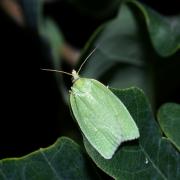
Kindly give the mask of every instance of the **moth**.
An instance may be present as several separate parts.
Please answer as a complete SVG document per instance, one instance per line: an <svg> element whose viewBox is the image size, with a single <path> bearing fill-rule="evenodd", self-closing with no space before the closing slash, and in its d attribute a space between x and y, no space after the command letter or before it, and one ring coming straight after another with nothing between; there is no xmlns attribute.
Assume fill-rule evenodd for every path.
<svg viewBox="0 0 180 180"><path fill-rule="evenodd" d="M72 74L60 71L47 69L42 69L45 70L59 72L71 75L73 78L72 82L73 82L70 93L70 105L74 116L82 132L87 139L90 143L99 153L102 156L106 159L111 159L114 154L119 146L122 142L132 140L137 138L140 136L138 128L135 122L129 112L125 106L118 97L114 94L104 85L95 79L83 78L79 77L79 72L83 65L91 54L94 52L92 52L86 59L81 66L77 72L73 69Z"/></svg>

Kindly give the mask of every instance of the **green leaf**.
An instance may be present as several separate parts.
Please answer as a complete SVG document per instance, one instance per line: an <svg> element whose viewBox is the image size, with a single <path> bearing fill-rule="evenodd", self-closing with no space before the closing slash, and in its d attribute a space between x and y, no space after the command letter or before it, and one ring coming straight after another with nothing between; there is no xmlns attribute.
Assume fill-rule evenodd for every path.
<svg viewBox="0 0 180 180"><path fill-rule="evenodd" d="M95 48L96 46L98 47L95 54L91 58L91 59L98 58L106 58L100 61L105 61L112 62L110 61L126 63L134 65L141 66L144 64L145 54L146 51L144 45L144 30L140 28L136 17L131 9L127 4L123 4L119 10L119 12L116 18L108 22L100 27L101 31L98 29L90 43L94 43ZM145 50L144 54L143 50Z"/></svg>
<svg viewBox="0 0 180 180"><path fill-rule="evenodd" d="M152 9L136 1L130 1L135 5L136 5L143 14L146 22L150 37L153 45L155 49L160 56L166 57L171 55L178 51L180 48L180 14L170 17L161 15Z"/></svg>
<svg viewBox="0 0 180 180"><path fill-rule="evenodd" d="M180 132L179 134L180 126L180 105L178 104L172 103L168 103L163 105L162 105L160 109L159 108L158 116L158 120L161 127L164 133L167 137L177 148L180 152Z"/></svg>
<svg viewBox="0 0 180 180"><path fill-rule="evenodd" d="M129 180L134 179L145 180L143 179L171 180L180 179L180 170L179 172L180 164L180 158L179 154L176 150L167 139L163 138L158 126L156 122L153 117L150 107L143 93L139 89L135 88L131 88L124 90L118 90L112 89L113 92L118 96L128 109L131 114L136 122L140 132L140 136L139 140L134 141L130 141L121 145L111 160L106 160L100 156L94 148L90 145L88 141L84 138L84 142L86 150L93 160L97 165L99 167L108 174L116 179L124 179Z"/></svg>
<svg viewBox="0 0 180 180"><path fill-rule="evenodd" d="M21 158L13 158L5 159L0 161L0 179L3 180L42 180L63 180L67 179L76 180L83 180L98 179L96 174L92 171L91 166L88 166L88 162L86 158L82 152L79 146L71 140L67 138L58 139L56 143L49 147L44 149L41 149L26 156Z"/></svg>
<svg viewBox="0 0 180 180"><path fill-rule="evenodd" d="M174 54L177 50L179 40L179 24L178 20L179 16L171 17L172 21L169 21L170 17L165 17L160 15L149 8L134 1L122 4L117 17L103 25L96 31L86 46L82 57L78 66L79 66L92 50L95 46L97 49L90 58L83 68L81 73L82 77L87 77L96 79L109 86L119 88L125 88L133 86L141 88L148 96L153 107L161 103L162 99L166 100L170 99L174 99L173 95L177 92L176 84L179 83L179 79L175 78L179 75L177 69L179 64L178 53ZM161 53L163 57L159 56L159 47L161 51L167 51L167 54ZM174 22L174 26L167 23L164 26L164 22ZM157 35L164 30L166 35ZM168 82L170 88L164 89ZM153 44L159 43L157 47ZM170 46L165 49L165 45ZM171 31L167 28L172 27ZM169 37L166 37L167 33Z"/></svg>
<svg viewBox="0 0 180 180"><path fill-rule="evenodd" d="M44 25L43 23L39 30L41 32L39 32L41 36L47 45L47 43L48 43L50 50L50 52L55 69L58 69L60 66L60 57L61 53L60 50L63 44L64 39L62 34L56 23L50 18L46 18L44 21Z"/></svg>
<svg viewBox="0 0 180 180"><path fill-rule="evenodd" d="M58 70L61 66L62 62L61 55L61 51L62 47L64 44L64 39L63 34L60 30L55 22L50 18L46 18L39 28L39 35L40 35L45 46L44 49L45 53L48 58L50 58L52 66L52 69L54 69ZM57 86L60 92L63 92L64 88L62 84L62 76L58 73L54 73L54 76L58 85L59 86ZM48 66L47 68L49 68Z"/></svg>
<svg viewBox="0 0 180 180"><path fill-rule="evenodd" d="M152 51L151 46L149 46L150 41L148 39L146 35L145 28L141 28L138 21L130 7L125 4L123 4L120 9L117 17L113 20L100 27L92 38L89 43L89 48L87 47L81 60L82 60L79 64L81 64L83 60L87 55L94 45L97 49L91 57L83 68L81 73L83 77L91 77L99 80L105 84L107 84L110 86L120 88L126 88L130 86L137 86L143 89L144 91L148 92L152 89L149 79L149 69L146 65L148 60L152 59L153 53L149 55L147 53Z"/></svg>

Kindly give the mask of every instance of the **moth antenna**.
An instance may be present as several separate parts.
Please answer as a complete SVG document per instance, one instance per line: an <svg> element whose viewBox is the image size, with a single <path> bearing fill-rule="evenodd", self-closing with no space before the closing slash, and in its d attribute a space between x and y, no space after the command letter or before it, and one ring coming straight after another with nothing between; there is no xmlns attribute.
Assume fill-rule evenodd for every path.
<svg viewBox="0 0 180 180"><path fill-rule="evenodd" d="M41 67L41 70L45 71L49 71L53 72L62 73L67 75L74 76L70 73L58 70L48 69L42 69Z"/></svg>
<svg viewBox="0 0 180 180"><path fill-rule="evenodd" d="M92 51L86 58L81 65L78 71L77 70L78 75L83 66L89 58L96 50L98 46L96 47L92 50Z"/></svg>

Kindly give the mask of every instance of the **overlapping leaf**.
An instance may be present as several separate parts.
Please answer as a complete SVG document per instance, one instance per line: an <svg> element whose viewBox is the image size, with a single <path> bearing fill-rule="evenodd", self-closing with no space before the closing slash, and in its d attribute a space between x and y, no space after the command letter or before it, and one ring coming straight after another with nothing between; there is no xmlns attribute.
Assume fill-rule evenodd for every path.
<svg viewBox="0 0 180 180"><path fill-rule="evenodd" d="M139 23L134 15L133 11L126 5L122 5L119 12L118 16L113 20L104 25L98 29L96 33L91 40L89 45L97 47L97 49L91 57L83 68L81 74L85 77L90 77L101 80L100 81L113 87L122 88L128 87L134 85L139 87L146 91L146 90L151 89L151 83L147 84L148 80L149 74L146 64L153 55L153 52L149 57L148 52L152 51L151 46L148 46L149 42L147 36L146 38L147 33L139 25ZM85 52L83 57L88 55Z"/></svg>
<svg viewBox="0 0 180 180"><path fill-rule="evenodd" d="M21 158L13 158L5 159L0 161L0 179L3 180L61 180L69 179L74 180L83 180L98 179L96 175L91 168L88 163L88 161L82 152L79 146L71 140L67 138L62 138L57 140L55 144L47 148L36 151L31 154Z"/></svg>
<svg viewBox="0 0 180 180"><path fill-rule="evenodd" d="M134 5L138 7L141 12L143 13L147 26L152 43L155 49L159 55L164 57L169 56L173 54L180 49L180 30L179 32L180 26L180 14L173 16L167 17L169 16L164 16L158 13L152 9L148 8L148 7L141 4L136 1L131 1Z"/></svg>
<svg viewBox="0 0 180 180"><path fill-rule="evenodd" d="M140 136L139 140L130 141L121 145L111 160L106 160L90 145L86 139L84 139L85 146L87 151L93 160L100 168L113 177L120 180L123 179L129 180L134 179L143 179L172 180L180 178L179 165L180 167L180 155L168 140L162 137L162 135L156 122L153 117L150 107L143 93L139 89L133 88L125 90L112 90L121 100L126 106L130 112L137 124L140 132Z"/></svg>
<svg viewBox="0 0 180 180"><path fill-rule="evenodd" d="M163 132L167 137L177 148L180 152L180 106L179 104L171 103L166 103L168 104L164 104L160 109L158 113L158 120L161 127L163 131Z"/></svg>

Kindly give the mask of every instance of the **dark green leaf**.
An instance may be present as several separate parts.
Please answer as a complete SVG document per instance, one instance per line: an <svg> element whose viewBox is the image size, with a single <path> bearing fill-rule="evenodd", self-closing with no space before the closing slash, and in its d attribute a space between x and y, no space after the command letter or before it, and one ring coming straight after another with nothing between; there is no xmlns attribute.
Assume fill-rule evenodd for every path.
<svg viewBox="0 0 180 180"><path fill-rule="evenodd" d="M159 14L153 10L144 5L143 5L136 1L131 1L132 3L136 5L143 14L147 25L152 43L158 54L165 57L173 54L180 49L180 14L172 17L167 17Z"/></svg>
<svg viewBox="0 0 180 180"><path fill-rule="evenodd" d="M151 52L152 50L147 37L146 36L145 28L141 28L140 24L130 7L126 5L122 5L119 12L118 16L113 20L102 26L93 37L90 42L90 46L92 47L92 45L97 46L97 50L95 52L88 61L82 70L82 75L85 77L91 77L99 80L105 84L109 85L113 87L121 88L125 88L131 86L137 86L141 88L146 92L150 94L152 87L149 77L149 70L150 68L146 66L148 60L152 59L153 54L152 52L149 56L147 52ZM84 58L91 50L88 49L88 52L85 52L81 62L82 62Z"/></svg>
<svg viewBox="0 0 180 180"><path fill-rule="evenodd" d="M40 34L45 42L46 43L48 43L50 49L51 49L50 51L53 62L55 69L58 69L60 65L60 54L61 56L60 50L63 44L63 36L55 22L51 19L50 18L46 18L44 21L44 23L40 30Z"/></svg>
<svg viewBox="0 0 180 180"><path fill-rule="evenodd" d="M115 154L112 159L108 160L103 159L97 152L88 142L85 138L84 140L85 146L88 153L96 164L99 167L114 178L119 180L124 179L128 180L137 179L142 180L146 179L167 180L173 179L171 180L180 179L180 173L179 169L180 163L180 158L179 154L176 150L167 139L163 138L161 134L157 124L153 117L150 107L143 93L139 89L133 88L123 90L111 90L118 96L128 109L131 114L136 122L138 126L140 133L140 137L138 140L126 142L121 145Z"/></svg>
<svg viewBox="0 0 180 180"><path fill-rule="evenodd" d="M79 66L85 58L94 47L98 48L88 61L83 68L81 73L83 77L88 77L97 79L106 85L118 88L126 88L132 86L140 87L148 96L151 101L152 106L157 105L163 100L175 99L173 95L174 93L178 92L176 85L180 80L175 77L179 76L177 68L179 67L179 53L173 54L177 51L179 35L178 27L180 23L178 20L179 16L173 17L165 17L160 15L149 8L135 1L133 1L122 5L116 18L101 26L95 33L88 43L80 62ZM165 58L159 56L160 52L158 51L166 51L167 54L161 52L162 56L170 56ZM164 89L168 82L170 88ZM158 33L165 31L166 33L162 35ZM167 29L171 26L171 31ZM174 23L174 25L168 24L170 23Z"/></svg>
<svg viewBox="0 0 180 180"><path fill-rule="evenodd" d="M26 156L21 158L13 158L5 159L0 161L0 179L3 180L84 180L97 179L97 177L90 167L86 158L82 152L79 146L71 140L67 138L62 138L57 140L55 144L45 149L41 149Z"/></svg>
<svg viewBox="0 0 180 180"><path fill-rule="evenodd" d="M92 57L91 58L91 63L95 57L97 59L100 59L100 57L102 62L106 61L109 62L114 61L112 62L117 62L128 63L134 65L141 66L144 64L144 60L146 56L145 53L146 51L144 45L145 43L143 38L145 37L143 33L143 29L139 28L139 23L136 18L131 9L127 5L123 4L121 7L117 16L114 20L112 20L100 27L102 30L101 31L97 30L98 33L95 34L94 41L90 42L96 44L93 46L98 47L96 51Z"/></svg>
<svg viewBox="0 0 180 180"><path fill-rule="evenodd" d="M42 23L39 29L39 33L45 45L46 45L44 49L45 50L44 55L45 53L47 57L51 59L51 62L53 66L52 69L54 69L58 70L61 66L62 61L61 60L61 50L64 43L64 39L63 34L60 30L55 22L50 18L48 18L44 19L43 25ZM62 88L63 89L64 88L62 85L62 78L61 74L57 73L54 73L54 76L57 82L59 90L63 92ZM48 46L48 50L47 48ZM49 68L48 66L47 68Z"/></svg>
<svg viewBox="0 0 180 180"><path fill-rule="evenodd" d="M179 104L171 103L166 103L168 104L164 104L159 110L158 115L158 120L161 127L164 133L167 137L177 148L180 152L180 106Z"/></svg>

